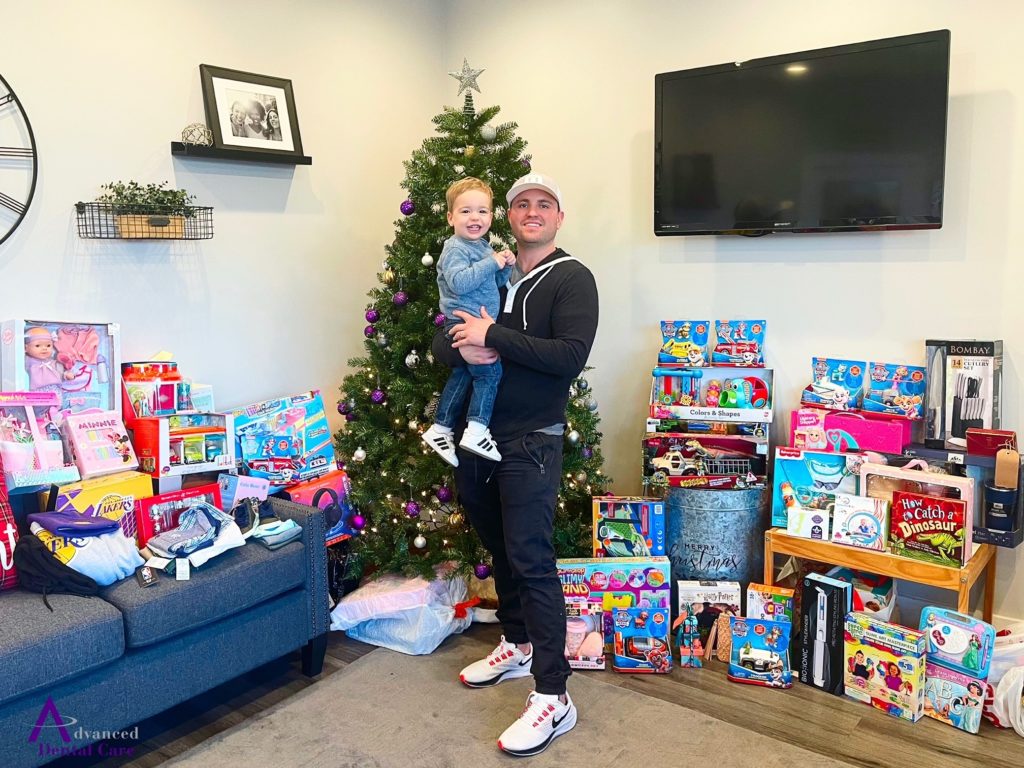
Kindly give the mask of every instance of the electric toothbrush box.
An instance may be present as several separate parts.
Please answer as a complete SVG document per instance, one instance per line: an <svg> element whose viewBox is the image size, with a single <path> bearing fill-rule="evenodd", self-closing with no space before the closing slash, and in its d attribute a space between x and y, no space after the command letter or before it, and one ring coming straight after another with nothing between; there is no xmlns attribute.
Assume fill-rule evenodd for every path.
<svg viewBox="0 0 1024 768"><path fill-rule="evenodd" d="M854 454L834 453L778 447L775 456L773 477L772 526L786 528L788 520L787 507L782 487L787 482L792 488L798 504L801 508L819 510L827 515L837 493L855 494L857 490L857 476L864 457Z"/></svg>
<svg viewBox="0 0 1024 768"><path fill-rule="evenodd" d="M809 407L802 407L791 412L790 427L790 442L793 448L831 452L868 451L883 453L901 454L906 446L912 442L913 422L909 420L866 415L844 411L833 411Z"/></svg>
<svg viewBox="0 0 1024 768"><path fill-rule="evenodd" d="M819 574L810 574L803 581L802 585L800 645L798 655L798 674L801 682L839 696L844 695L844 673L843 666L845 618L852 606L853 584Z"/></svg>

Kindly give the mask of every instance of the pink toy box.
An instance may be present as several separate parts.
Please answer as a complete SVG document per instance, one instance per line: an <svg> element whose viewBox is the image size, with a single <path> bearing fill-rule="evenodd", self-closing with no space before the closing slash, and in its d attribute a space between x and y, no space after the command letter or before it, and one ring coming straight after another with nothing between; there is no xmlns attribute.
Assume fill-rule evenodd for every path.
<svg viewBox="0 0 1024 768"><path fill-rule="evenodd" d="M66 459L63 443L55 422L59 417L59 395L54 392L13 392L0 394L0 455L7 487L12 489L37 485L70 483L79 479L79 469Z"/></svg>
<svg viewBox="0 0 1024 768"><path fill-rule="evenodd" d="M904 419L891 419L877 416L869 417L861 414L804 407L791 412L790 442L793 448L840 453L862 451L900 454L912 441L912 421Z"/></svg>
<svg viewBox="0 0 1024 768"><path fill-rule="evenodd" d="M70 414L65 418L64 429L83 479L139 468L139 463L124 425L115 411L103 411L94 413Z"/></svg>
<svg viewBox="0 0 1024 768"><path fill-rule="evenodd" d="M120 414L121 406L119 377L120 337L119 326L114 323L90 323L43 320L14 319L5 321L0 326L0 391L14 391L55 392L60 398L60 409L64 412L79 412L91 409L112 410Z"/></svg>

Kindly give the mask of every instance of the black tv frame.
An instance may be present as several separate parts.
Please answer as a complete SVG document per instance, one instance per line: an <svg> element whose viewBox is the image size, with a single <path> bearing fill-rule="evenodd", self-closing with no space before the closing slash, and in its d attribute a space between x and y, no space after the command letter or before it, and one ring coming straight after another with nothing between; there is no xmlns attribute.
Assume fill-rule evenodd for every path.
<svg viewBox="0 0 1024 768"><path fill-rule="evenodd" d="M939 229L942 225L942 199L939 217L918 217L920 221L905 221L891 222L875 218L867 218L830 225L807 227L776 226L769 229L752 229L680 230L658 226L660 182L662 127L662 88L665 81L733 72L738 68L751 68L794 63L834 56L929 42L937 42L944 45L946 62L946 97L943 115L944 139L948 131L948 111L950 30L936 30L927 32L761 58L745 61L656 74L655 79L654 204L654 233L658 236L719 235L736 235L757 236L776 233L807 233ZM942 179L944 188L946 144L944 140L942 156Z"/></svg>

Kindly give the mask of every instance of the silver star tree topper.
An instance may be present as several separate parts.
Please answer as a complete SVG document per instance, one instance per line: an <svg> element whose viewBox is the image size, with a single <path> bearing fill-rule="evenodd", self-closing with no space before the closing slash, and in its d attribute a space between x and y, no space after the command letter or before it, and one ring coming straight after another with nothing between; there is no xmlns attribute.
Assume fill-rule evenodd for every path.
<svg viewBox="0 0 1024 768"><path fill-rule="evenodd" d="M462 70L449 72L449 75L459 81L460 85L457 95L461 95L464 90L471 89L481 92L476 80L485 69L473 69L469 67L468 60L464 58Z"/></svg>

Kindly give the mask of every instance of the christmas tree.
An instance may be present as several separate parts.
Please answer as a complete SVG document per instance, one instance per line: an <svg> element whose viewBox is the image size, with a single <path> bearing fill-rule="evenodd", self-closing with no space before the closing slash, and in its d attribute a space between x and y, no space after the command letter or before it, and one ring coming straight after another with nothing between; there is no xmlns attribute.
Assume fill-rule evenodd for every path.
<svg viewBox="0 0 1024 768"><path fill-rule="evenodd" d="M347 420L336 436L337 450L351 479L352 527L359 532L353 541L351 571L355 576L369 569L432 576L435 565L452 560L465 575L472 570L480 579L489 575L487 555L457 503L451 467L421 442L420 435L429 425L450 370L434 362L430 350L433 337L446 320L440 312L435 263L451 230L447 223L445 193L451 182L469 176L485 180L494 190L494 216L489 238L496 251L515 246L503 207L506 191L531 167L525 141L516 136L516 123L494 123L500 110L496 105L477 112L471 95L481 70L472 70L465 61L461 71L450 73L466 92L463 110L447 107L433 119L437 135L428 137L404 164L406 198L399 206L402 216L395 224L396 231L365 311L364 355L348 361L353 370L342 383L338 410ZM599 416L586 379L574 381L568 408L562 484L555 522L555 549L560 558L590 553L591 497L603 492L608 480L601 471Z"/></svg>

